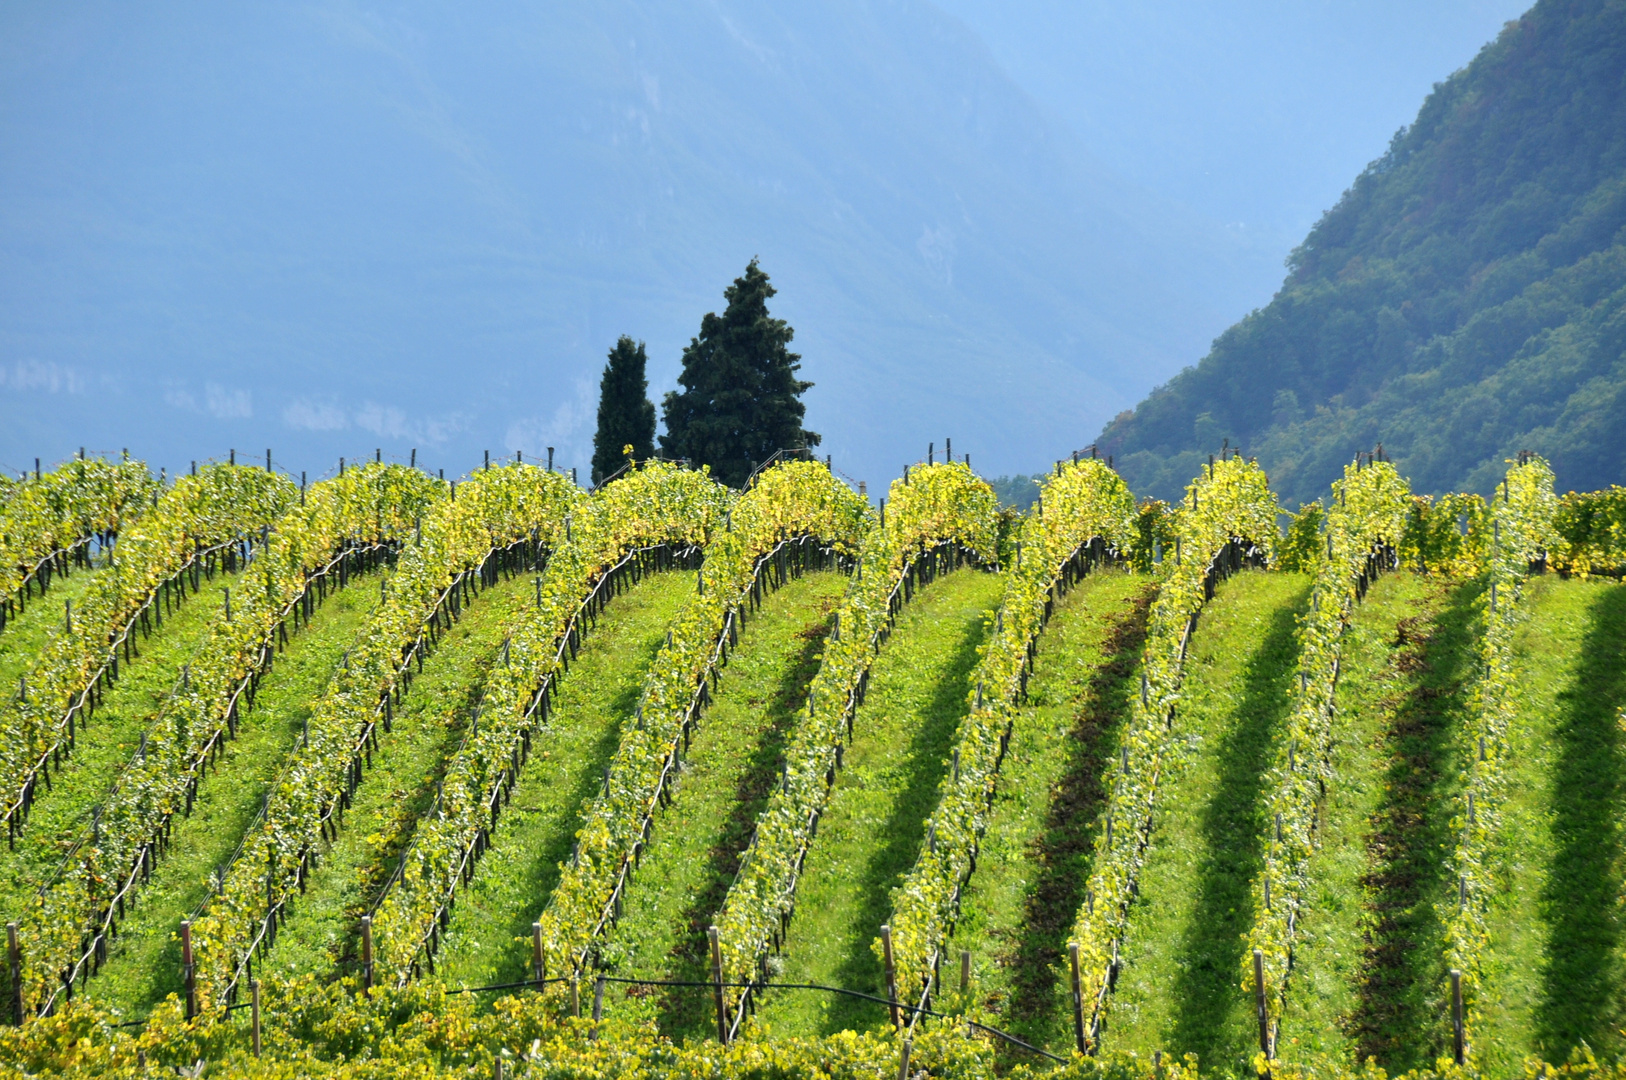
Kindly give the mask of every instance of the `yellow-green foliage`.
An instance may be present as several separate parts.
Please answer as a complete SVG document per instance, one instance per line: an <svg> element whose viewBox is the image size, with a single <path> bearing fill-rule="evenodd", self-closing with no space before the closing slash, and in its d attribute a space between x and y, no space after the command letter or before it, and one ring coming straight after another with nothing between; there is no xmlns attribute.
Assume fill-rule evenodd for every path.
<svg viewBox="0 0 1626 1080"><path fill-rule="evenodd" d="M22 928L27 1000L32 1012L61 987L61 978L104 925L111 896L137 875L145 846L156 842L168 819L187 803L186 791L201 774L204 751L224 729L238 690L274 642L276 630L302 596L308 579L346 545L363 546L411 536L415 521L447 486L422 472L400 466L370 464L314 485L303 505L292 507L278 522L268 544L243 575L230 620L215 619L208 640L188 666L186 682L175 688L149 733L144 754L132 761L103 805L96 837L82 837L64 871L27 911Z"/></svg>
<svg viewBox="0 0 1626 1080"><path fill-rule="evenodd" d="M119 1027L120 1018L81 1001L21 1028L0 1027L0 1077L101 1077L124 1080L181 1075L289 1080L450 1080L494 1076L500 1060L505 1076L536 1080L873 1080L899 1075L903 1040L892 1032L841 1033L821 1038L745 1037L725 1047L714 1041L669 1042L651 1027L612 1017L599 1022L568 1017L561 989L501 997L485 1008L472 995L451 993L434 979L360 994L352 981L324 984L308 976L294 981L267 980L263 992L262 1056L254 1058L248 1009L186 1022L174 997L158 1007L144 1026ZM996 1056L997 1043L956 1023L924 1023L910 1042L910 1074L944 1080L1199 1080L1204 1074L1193 1056L1152 1060L1124 1055L1074 1056L1060 1065L1034 1056L1013 1067ZM1521 1080L1626 1080L1626 1063L1602 1064L1584 1047L1562 1065L1526 1062ZM1336 1062L1304 1066L1272 1060L1268 1070L1280 1080L1386 1080L1387 1074L1373 1063L1356 1068ZM1434 1069L1405 1074L1400 1080L1475 1080L1481 1073L1440 1061ZM1266 1063L1256 1056L1255 1067L1263 1075Z"/></svg>
<svg viewBox="0 0 1626 1080"><path fill-rule="evenodd" d="M1584 577L1594 574L1619 574L1626 570L1626 488L1616 486L1602 491L1583 493L1571 492L1560 498L1553 524L1562 541L1553 553L1554 568Z"/></svg>
<svg viewBox="0 0 1626 1080"><path fill-rule="evenodd" d="M422 635L441 601L461 573L478 567L496 550L540 535L552 540L567 515L585 496L559 473L517 463L480 472L430 509L422 524L422 535L403 553L389 581L386 597L370 616L366 630L313 709L307 735L275 781L265 813L250 829L220 891L194 926L200 1004L205 1008L220 1005L251 953L268 913L297 889L303 868L322 850L328 819L334 815L369 749L375 723L383 716L385 699L402 689L408 668L403 658Z"/></svg>
<svg viewBox="0 0 1626 1080"><path fill-rule="evenodd" d="M1165 501L1147 498L1140 503L1134 515L1132 536L1128 549L1131 566L1136 572L1149 573L1154 572L1160 552L1173 550L1177 532L1177 522L1175 512Z"/></svg>
<svg viewBox="0 0 1626 1080"><path fill-rule="evenodd" d="M1125 930L1135 880L1142 858L1142 841L1155 801L1159 777L1179 724L1167 722L1180 693L1186 635L1192 619L1205 602L1205 578L1214 559L1232 539L1251 542L1269 557L1276 537L1277 504L1261 468L1238 457L1214 464L1188 487L1187 497L1178 514L1177 550L1163 553L1161 589L1151 611L1142 661L1144 693L1133 701L1121 742L1128 750L1127 768L1122 759L1113 759L1102 782L1108 796L1102 831L1096 836L1087 904L1078 912L1071 939L1079 946L1086 1016L1105 1006L1107 980L1118 942Z"/></svg>
<svg viewBox="0 0 1626 1080"><path fill-rule="evenodd" d="M980 838L986 826L999 767L1002 738L1015 717L1030 645L1039 635L1063 569L1081 546L1098 537L1114 552L1128 546L1135 534L1137 515L1131 494L1121 478L1101 461L1084 459L1047 478L1034 513L1022 523L1018 561L1007 571L1003 601L973 677L971 707L956 736L958 772L946 769L936 809L926 823L934 842L923 846L914 865L894 894L890 923L900 985L924 988L930 977L933 961L956 908L959 887L969 874ZM874 945L879 956L883 947L878 938Z"/></svg>
<svg viewBox="0 0 1626 1080"><path fill-rule="evenodd" d="M715 535L706 549L703 572L704 592L693 597L672 623L669 638L646 675L639 705L640 724L622 727L619 746L611 760L609 790L593 799L583 815L575 862L561 867L561 878L541 919L548 969L564 971L578 967L621 873L643 840L645 820L655 813L658 794L683 740L684 722L727 632L728 620L748 602L760 564L780 543L802 535L816 538L847 556L855 555L870 521L866 502L816 462L789 462L762 473L732 507L727 531Z"/></svg>
<svg viewBox="0 0 1626 1080"><path fill-rule="evenodd" d="M1285 537L1278 542L1276 568L1288 572L1315 573L1322 562L1326 545L1320 533L1326 514L1318 500L1305 504L1292 518Z"/></svg>
<svg viewBox="0 0 1626 1080"><path fill-rule="evenodd" d="M9 482L0 505L0 597L9 597L41 561L93 534L118 531L128 515L141 513L158 493L158 484L143 463L130 461L112 463L99 459L73 459L37 479Z"/></svg>
<svg viewBox="0 0 1626 1080"><path fill-rule="evenodd" d="M572 506L569 528L557 521L553 535L560 545L549 560L540 589L540 607L508 628L504 649L505 663L495 666L488 677L478 729L469 735L446 767L441 796L435 811L420 821L398 879L377 911L377 955L387 978L405 982L425 945L443 901L457 885L465 851L491 822L491 799L514 765L518 746L532 722L527 713L543 682L558 671L563 640L571 620L600 578L634 549L662 544L702 546L722 522L729 506L729 492L703 471L695 472L662 462L648 462Z"/></svg>
<svg viewBox="0 0 1626 1080"><path fill-rule="evenodd" d="M1533 457L1512 467L1492 503L1493 530L1485 571L1490 582L1479 602L1484 628L1480 643L1480 674L1473 688L1470 746L1484 745L1483 755L1470 754L1462 805L1452 822L1457 834L1452 865L1465 896L1447 918L1446 935L1449 966L1462 971L1470 1050L1480 1017L1490 907L1498 881L1491 857L1499 834L1505 793L1504 761L1513 748L1507 739L1517 705L1513 637L1526 578L1532 565L1544 560L1561 541L1553 525L1559 503L1553 491L1553 472L1543 459Z"/></svg>
<svg viewBox="0 0 1626 1080"><path fill-rule="evenodd" d="M992 561L996 549L998 504L994 492L963 463L923 466L891 485L884 526L872 529L864 540L853 581L837 615L836 628L825 646L821 667L811 687L808 713L788 741L784 777L759 818L755 837L718 918L725 972L730 982L752 978L792 900L798 866L828 795L827 778L832 775L855 694L877 651L890 616L893 593L914 559L938 543L955 542Z"/></svg>
<svg viewBox="0 0 1626 1080"><path fill-rule="evenodd" d="M1285 730L1276 743L1276 758L1268 775L1267 832L1263 838L1264 866L1253 884L1255 920L1249 934L1250 945L1264 954L1269 1019L1273 1027L1281 1018L1293 948L1293 930L1310 890L1310 861L1315 842L1316 809L1325 785L1336 781L1327 762L1334 729L1333 699L1343 635L1371 577L1379 568L1373 557L1398 542L1406 524L1410 500L1407 484L1386 461L1349 465L1335 487L1331 509L1326 512L1326 541L1322 541L1307 515L1320 504L1310 503L1294 522L1307 522L1306 533L1318 554L1300 551L1301 565L1316 572L1311 608L1298 626L1299 680L1292 690L1292 708ZM1251 954L1245 958L1243 986L1251 992L1255 988ZM1264 901L1268 881L1270 904ZM1290 528L1289 544L1296 540Z"/></svg>
<svg viewBox="0 0 1626 1080"><path fill-rule="evenodd" d="M180 479L158 498L156 507L123 528L111 564L98 574L73 611L72 624L56 629L26 679L27 694L7 699L4 715L0 717L0 808L13 813L43 759L65 741L67 715L113 655L114 642L163 582L177 574L201 548L217 545L272 524L297 497L297 490L287 479L260 469L217 464Z"/></svg>
<svg viewBox="0 0 1626 1080"><path fill-rule="evenodd" d="M1490 542L1491 518L1483 499L1475 494L1450 493L1435 499L1425 496L1412 496L1408 510L1406 528L1397 550L1402 565L1420 572L1455 578L1471 577L1482 570Z"/></svg>

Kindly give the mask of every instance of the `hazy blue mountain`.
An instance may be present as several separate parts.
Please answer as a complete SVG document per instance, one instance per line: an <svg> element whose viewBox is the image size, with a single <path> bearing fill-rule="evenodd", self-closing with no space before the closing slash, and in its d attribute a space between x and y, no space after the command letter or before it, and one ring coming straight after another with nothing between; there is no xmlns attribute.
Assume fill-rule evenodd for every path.
<svg viewBox="0 0 1626 1080"><path fill-rule="evenodd" d="M1167 0L1139 4L1090 0L937 0L987 41L997 61L1022 88L1081 137L1100 161L1150 190L1220 222L1239 239L1271 252L1256 300L1262 303L1280 282L1280 262L1365 165L1380 155L1395 130L1411 121L1430 87L1467 63L1530 0L1232 0Z"/></svg>
<svg viewBox="0 0 1626 1080"><path fill-rule="evenodd" d="M846 471L878 481L949 435L986 470L1051 459L1086 443L1103 421L1192 357L1250 298L1245 253L1224 232L1114 176L1016 86L963 24L925 3L795 5L612 2L467 8L419 4L270 7L72 5L7 9L0 31L0 462L13 469L87 445L135 452L171 468L233 448L317 472L377 446L461 473L481 455L557 446L560 464L587 466L597 382L606 351L623 332L650 342L652 390L671 386L680 349L753 254L771 275L811 380L808 420Z"/></svg>

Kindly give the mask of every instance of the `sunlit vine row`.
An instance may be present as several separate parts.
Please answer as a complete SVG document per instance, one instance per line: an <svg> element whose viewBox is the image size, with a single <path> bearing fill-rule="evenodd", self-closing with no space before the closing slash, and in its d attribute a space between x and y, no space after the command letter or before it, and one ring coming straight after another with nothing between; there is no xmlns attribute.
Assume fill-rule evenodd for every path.
<svg viewBox="0 0 1626 1080"><path fill-rule="evenodd" d="M604 922L629 864L648 837L655 811L706 691L708 678L723 661L739 615L757 590L764 559L789 540L811 537L845 557L856 555L870 521L866 502L819 463L791 462L769 468L733 506L727 529L707 546L701 579L704 587L674 619L668 636L644 680L635 724L622 726L619 746L609 764L606 790L591 800L584 814L572 861L561 867L561 878L541 919L545 960L553 970L575 970Z"/></svg>
<svg viewBox="0 0 1626 1080"><path fill-rule="evenodd" d="M1265 864L1253 883L1255 919L1248 935L1252 950L1260 951L1265 980L1268 1035L1273 1043L1286 995L1297 921L1308 896L1318 803L1335 778L1328 760L1334 731L1333 697L1337 681L1344 633L1369 584L1380 570L1389 569L1405 528L1410 503L1408 486L1390 463L1379 461L1364 466L1358 458L1333 485L1334 496L1319 543L1310 609L1301 619L1296 636L1299 676L1291 691L1291 710L1284 729L1275 744L1275 761L1265 776L1267 824L1261 843ZM1244 960L1243 987L1255 992L1252 952Z"/></svg>
<svg viewBox="0 0 1626 1080"><path fill-rule="evenodd" d="M208 638L191 659L141 743L141 748L94 815L94 824L66 856L61 873L43 889L24 919L22 936L29 1012L49 1009L58 990L92 974L125 905L131 903L160 856L172 817L189 810L208 761L220 753L259 674L270 666L280 636L285 642L287 621L308 613L315 579L360 552L412 538L414 525L448 486L424 473L404 466L368 464L312 486L305 501L282 516L239 583L229 619L223 611L212 620Z"/></svg>
<svg viewBox="0 0 1626 1080"><path fill-rule="evenodd" d="M22 827L34 786L43 771L72 750L76 724L90 723L100 690L116 676L119 655L132 656L135 648L132 631L138 620L147 624L148 612L161 621L164 605L153 606L159 589L189 567L202 551L270 526L297 498L297 488L284 477L262 470L230 465L210 465L191 476L183 476L158 497L156 507L122 530L114 555L52 635L0 719L0 807L12 835Z"/></svg>
<svg viewBox="0 0 1626 1080"><path fill-rule="evenodd" d="M956 734L950 766L940 784L937 807L925 824L927 840L894 896L890 928L900 984L923 991L931 985L939 948L955 917L961 888L971 870L990 812L999 770L1040 634L1062 589L1091 562L1127 553L1136 537L1137 509L1127 485L1104 462L1088 459L1062 466L1042 487L1035 512L1023 520L1006 578L1003 600L974 674L969 711ZM878 956L884 953L879 939L873 944Z"/></svg>
<svg viewBox="0 0 1626 1080"><path fill-rule="evenodd" d="M1489 908L1498 886L1491 856L1500 832L1507 780L1504 763L1516 749L1507 738L1516 713L1517 695L1513 637L1527 578L1560 544L1553 524L1559 502L1553 491L1553 471L1542 458L1531 456L1513 465L1492 500L1493 529L1486 567L1488 586L1478 601L1484 631L1480 642L1479 672L1472 691L1465 788L1451 826L1456 833L1451 864L1456 873L1457 902L1445 921L1448 966L1461 972L1468 1051L1470 1057L1483 1003Z"/></svg>
<svg viewBox="0 0 1626 1080"><path fill-rule="evenodd" d="M1162 552L1160 593L1152 606L1141 664L1141 691L1131 704L1117 756L1110 763L1102 782L1107 793L1101 826L1093 845L1093 866L1083 906L1077 915L1070 940L1079 950L1081 993L1075 1007L1082 1013L1087 1040L1093 1040L1099 1030L1148 837L1160 777L1173 745L1188 636L1220 573L1239 560L1246 545L1256 559L1269 559L1276 534L1277 504L1261 468L1239 457L1214 463L1190 485L1178 514L1176 550Z"/></svg>
<svg viewBox="0 0 1626 1080"><path fill-rule="evenodd" d="M730 502L729 491L705 473L653 460L625 474L573 508L569 521L556 530L557 545L539 587L536 609L508 627L500 659L488 676L477 723L448 764L436 806L420 820L396 876L375 912L377 961L384 981L404 982L432 960L441 925L455 891L476 852L486 845L502 801L534 739L545 736L552 683L562 672L579 637L578 612L603 576L632 552L656 546L700 547L724 521Z"/></svg>
<svg viewBox="0 0 1626 1080"><path fill-rule="evenodd" d="M14 483L0 510L0 630L4 629L13 613L27 600L26 591L44 566L95 536L116 533L127 516L149 508L160 487L143 463L125 460L116 464L99 458L76 458L37 478Z"/></svg>
<svg viewBox="0 0 1626 1080"><path fill-rule="evenodd" d="M197 998L201 1009L224 1003L260 944L274 936L280 911L341 827L342 814L382 734L388 732L394 704L405 693L414 659L422 663L423 643L468 575L511 546L526 545L538 553L586 496L560 473L515 463L477 473L432 507L384 584L384 597L368 618L369 623L314 706L304 736L272 786L264 811L249 831L203 916L194 921Z"/></svg>
<svg viewBox="0 0 1626 1080"><path fill-rule="evenodd" d="M1626 569L1626 487L1615 486L1601 491L1583 493L1571 492L1560 498L1553 525L1560 539L1553 556L1554 567L1584 578L1596 574L1619 574Z"/></svg>
<svg viewBox="0 0 1626 1080"><path fill-rule="evenodd" d="M810 691L807 712L788 740L781 780L758 819L755 835L717 918L725 976L728 982L753 981L793 909L796 880L825 805L846 736L872 663L894 617L907 574L916 560L945 544L958 545L988 564L997 561L997 497L964 463L916 467L892 483L879 525L869 531ZM740 990L730 990L730 1011L738 1009Z"/></svg>

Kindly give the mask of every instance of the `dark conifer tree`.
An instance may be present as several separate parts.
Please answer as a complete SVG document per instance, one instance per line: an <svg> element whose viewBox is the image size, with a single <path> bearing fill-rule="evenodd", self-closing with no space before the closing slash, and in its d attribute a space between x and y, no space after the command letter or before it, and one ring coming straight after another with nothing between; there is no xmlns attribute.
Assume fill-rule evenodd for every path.
<svg viewBox="0 0 1626 1080"><path fill-rule="evenodd" d="M602 377L591 474L595 484L624 465L626 461L624 448L630 444L634 458L646 459L654 456L655 406L647 397L646 353L644 344L622 335L610 352Z"/></svg>
<svg viewBox="0 0 1626 1080"><path fill-rule="evenodd" d="M664 454L711 466L713 476L732 486L742 486L755 463L764 461L779 449L817 446L821 436L801 427L806 409L799 396L814 384L796 378L800 357L787 349L794 332L785 321L770 317L766 303L776 292L755 258L725 292L727 305L723 314L707 313L698 334L684 351L679 391L669 392L662 403L666 432L661 441Z"/></svg>

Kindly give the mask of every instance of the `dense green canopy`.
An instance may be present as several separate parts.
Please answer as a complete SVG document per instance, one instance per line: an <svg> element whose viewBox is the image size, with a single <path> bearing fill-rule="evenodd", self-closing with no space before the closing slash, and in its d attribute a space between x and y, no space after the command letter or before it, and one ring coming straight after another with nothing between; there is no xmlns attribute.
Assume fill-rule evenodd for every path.
<svg viewBox="0 0 1626 1080"><path fill-rule="evenodd" d="M1519 449L1537 450L1553 462L1561 487L1591 489L1626 480L1626 205L1626 6L1601 0L1543 0L1429 96L1414 124L1402 130L1289 258L1287 280L1271 302L1222 334L1207 356L1108 425L1100 440L1137 492L1172 497L1226 438L1265 464L1278 491L1290 501L1317 498L1352 454L1380 443L1419 492L1490 489Z"/></svg>
<svg viewBox="0 0 1626 1080"><path fill-rule="evenodd" d="M724 293L728 303L722 316L710 312L702 318L700 333L684 351L680 390L666 394L662 412L667 431L660 441L664 454L711 466L714 477L732 486L742 486L754 466L780 450L817 446L821 436L802 427L805 408L799 396L814 384L796 378L800 357L787 349L795 331L783 320L770 317L766 303L776 292L755 258Z"/></svg>

